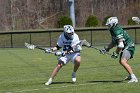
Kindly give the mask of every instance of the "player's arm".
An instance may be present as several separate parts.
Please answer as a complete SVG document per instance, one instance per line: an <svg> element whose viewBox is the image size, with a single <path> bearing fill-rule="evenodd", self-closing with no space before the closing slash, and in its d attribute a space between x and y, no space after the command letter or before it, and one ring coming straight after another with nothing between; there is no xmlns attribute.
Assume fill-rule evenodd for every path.
<svg viewBox="0 0 140 93"><path fill-rule="evenodd" d="M72 52L80 52L82 49L81 44L80 46L81 42L79 39L79 37L76 33L74 36L74 40L71 45L72 49Z"/></svg>
<svg viewBox="0 0 140 93"><path fill-rule="evenodd" d="M63 43L62 35L60 35L58 39L57 43L55 47L51 48L53 52L54 51L59 50L61 47L62 49Z"/></svg>
<svg viewBox="0 0 140 93"><path fill-rule="evenodd" d="M116 59L117 57L118 59L118 56L121 52L124 47L124 44L123 39L118 39L118 43L115 53L114 51L112 55L111 56L111 57Z"/></svg>
<svg viewBox="0 0 140 93"><path fill-rule="evenodd" d="M115 46L116 46L113 42L109 42L111 43L105 48L107 52Z"/></svg>

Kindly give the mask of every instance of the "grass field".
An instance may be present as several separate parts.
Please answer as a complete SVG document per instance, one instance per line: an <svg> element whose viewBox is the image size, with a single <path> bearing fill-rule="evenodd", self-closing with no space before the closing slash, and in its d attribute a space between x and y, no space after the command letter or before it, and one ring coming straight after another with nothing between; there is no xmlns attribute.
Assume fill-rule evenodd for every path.
<svg viewBox="0 0 140 93"><path fill-rule="evenodd" d="M120 64L118 63L118 59L112 59L107 55L103 55L99 54L99 52L93 49L83 48L83 51L81 52L82 60L81 65L77 73L77 81L75 84L71 83L71 73L73 68L73 64L71 62L62 68L61 70L56 77L53 84L49 86L45 86L44 84L48 79L53 69L57 62L57 58L53 55L49 54L51 55L46 54L42 51L38 50L33 50L33 51L23 48L1 48L0 51L0 93L138 93L139 91L140 85L139 81L138 83L128 84L126 80L122 82L122 79L127 76L127 74ZM140 73L139 69L140 65L140 56L139 52L140 50L140 46L138 45L137 44L134 59L130 60L129 63L132 67L135 73L138 78L140 77Z"/></svg>

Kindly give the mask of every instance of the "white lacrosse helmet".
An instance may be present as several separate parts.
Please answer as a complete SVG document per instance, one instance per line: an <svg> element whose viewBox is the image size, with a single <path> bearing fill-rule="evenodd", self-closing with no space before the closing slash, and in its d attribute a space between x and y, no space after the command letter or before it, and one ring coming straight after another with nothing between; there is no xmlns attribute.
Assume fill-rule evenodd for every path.
<svg viewBox="0 0 140 93"><path fill-rule="evenodd" d="M71 39L72 41L74 33L74 28L70 25L64 25L64 34L67 39Z"/></svg>
<svg viewBox="0 0 140 93"><path fill-rule="evenodd" d="M108 17L106 24L105 25L109 27L110 28L111 28L117 25L118 23L118 18L116 17L110 17L109 19Z"/></svg>

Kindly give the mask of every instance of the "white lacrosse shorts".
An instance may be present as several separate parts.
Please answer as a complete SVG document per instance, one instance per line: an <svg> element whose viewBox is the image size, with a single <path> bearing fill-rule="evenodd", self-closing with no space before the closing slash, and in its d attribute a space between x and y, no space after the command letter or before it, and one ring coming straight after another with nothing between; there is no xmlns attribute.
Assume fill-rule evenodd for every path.
<svg viewBox="0 0 140 93"><path fill-rule="evenodd" d="M60 61L64 62L64 66L65 65L70 61L72 61L73 64L75 64L75 58L78 56L80 56L80 53L73 53L71 54L67 54L64 56L58 58L58 61Z"/></svg>

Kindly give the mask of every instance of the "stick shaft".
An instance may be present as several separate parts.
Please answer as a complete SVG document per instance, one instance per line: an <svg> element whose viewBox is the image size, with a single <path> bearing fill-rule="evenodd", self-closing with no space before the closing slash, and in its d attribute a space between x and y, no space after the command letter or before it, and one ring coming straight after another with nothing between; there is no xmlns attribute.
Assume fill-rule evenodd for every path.
<svg viewBox="0 0 140 93"><path fill-rule="evenodd" d="M36 46L35 48L42 50L46 52L46 48L41 48L43 47ZM54 54L56 53L51 51L48 53ZM49 49L49 48L48 47L48 49Z"/></svg>
<svg viewBox="0 0 140 93"><path fill-rule="evenodd" d="M100 51L100 49L94 46L90 46L90 47ZM113 55L107 52L105 53L108 55Z"/></svg>
<svg viewBox="0 0 140 93"><path fill-rule="evenodd" d="M41 50L45 50L43 51L47 50L38 46L34 47Z"/></svg>

